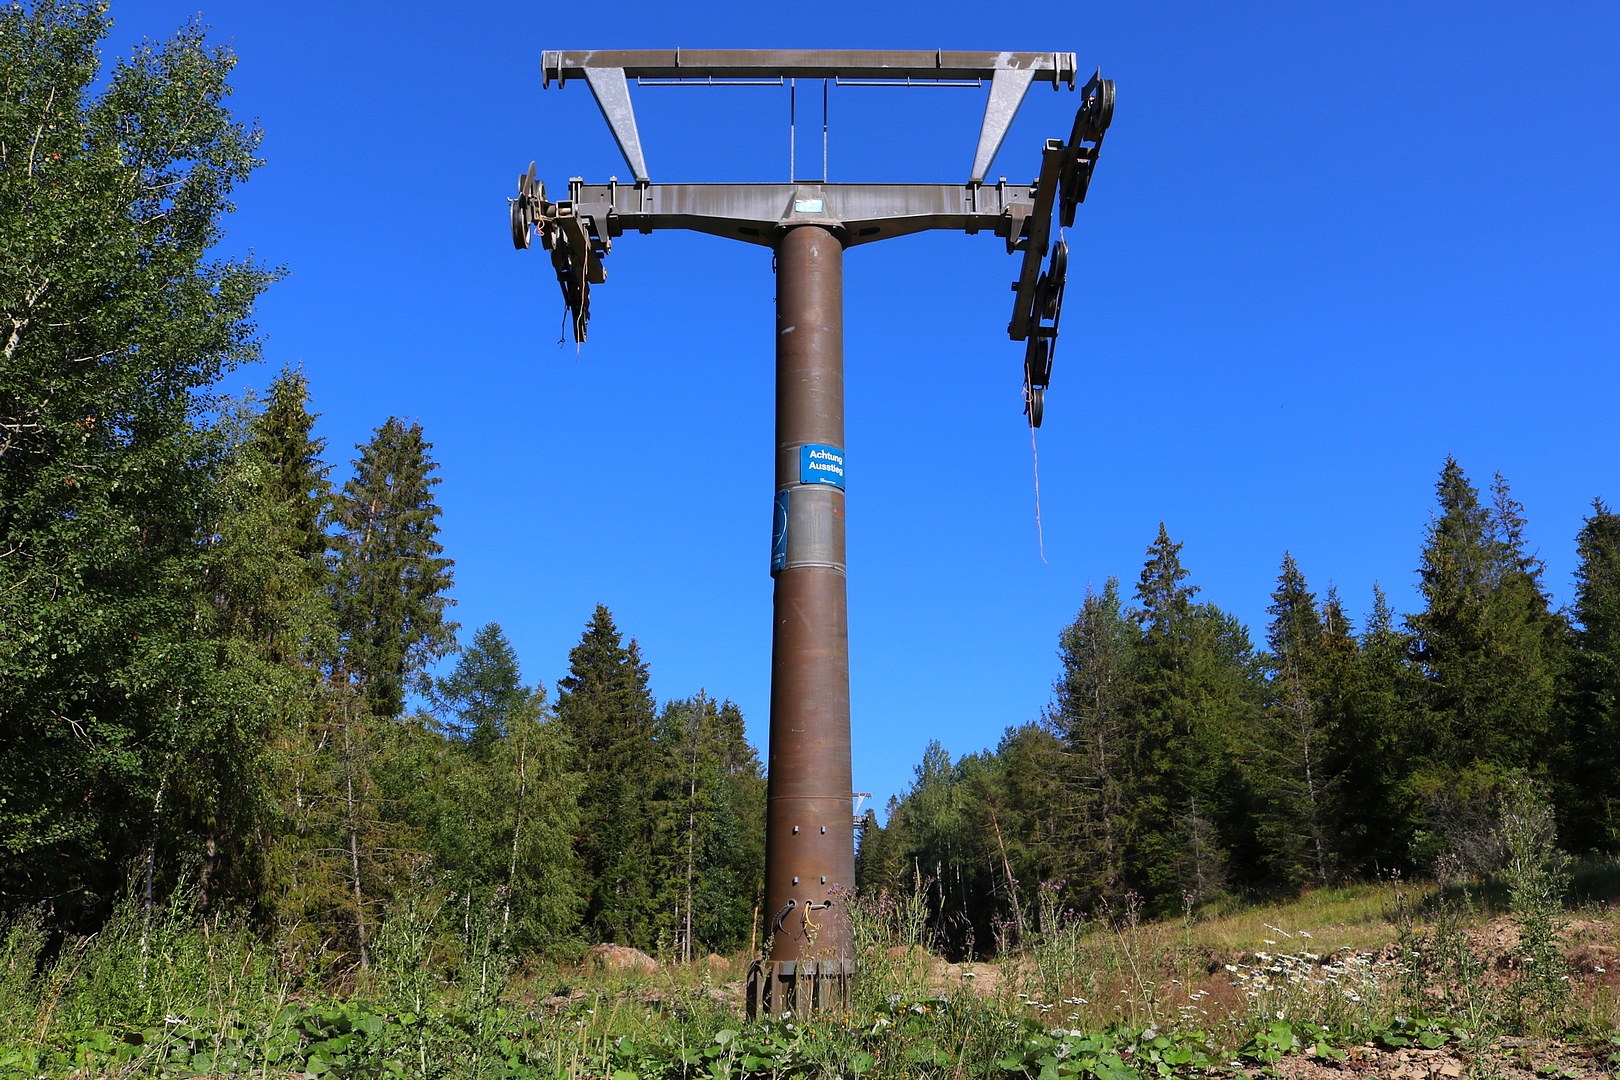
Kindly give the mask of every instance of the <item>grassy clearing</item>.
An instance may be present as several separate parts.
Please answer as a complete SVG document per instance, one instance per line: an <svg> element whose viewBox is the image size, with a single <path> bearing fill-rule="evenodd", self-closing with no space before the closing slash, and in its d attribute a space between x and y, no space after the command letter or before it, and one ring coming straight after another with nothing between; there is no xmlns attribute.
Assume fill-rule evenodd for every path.
<svg viewBox="0 0 1620 1080"><path fill-rule="evenodd" d="M639 973L596 971L505 956L486 927L446 937L401 908L378 939L376 965L365 973L302 972L297 958L221 919L199 920L180 898L147 924L132 904L94 938L52 943L27 919L6 926L0 958L0 1077L251 1075L259 1076L631 1077L1135 1077L1248 1072L1297 1062L1317 1069L1348 1055L1428 1053L1474 1075L1508 1075L1525 1064L1595 1075L1620 1063L1620 915L1605 896L1555 918L1559 971L1530 971L1524 924L1436 888L1386 885L1317 890L1293 902L1209 912L1195 918L1143 924L1128 911L1090 920L1046 907L1039 934L1002 962L949 965L923 951L911 902L857 905L862 977L851 1014L748 1025L740 1016L745 956Z"/></svg>
<svg viewBox="0 0 1620 1080"><path fill-rule="evenodd" d="M1314 936L1314 950L1331 952L1343 949L1376 950L1389 940L1390 926L1389 917L1396 904L1397 887L1393 882L1311 890L1294 900L1247 906L1234 906L1227 910L1205 912L1192 930L1195 941L1215 955L1243 955L1260 947L1266 938L1277 938L1278 932L1295 933L1302 930Z"/></svg>

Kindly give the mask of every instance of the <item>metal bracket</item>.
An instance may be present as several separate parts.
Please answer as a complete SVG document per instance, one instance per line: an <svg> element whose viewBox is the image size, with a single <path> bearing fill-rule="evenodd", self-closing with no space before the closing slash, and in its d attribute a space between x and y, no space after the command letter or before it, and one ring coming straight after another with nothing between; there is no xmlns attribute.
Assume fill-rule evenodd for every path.
<svg viewBox="0 0 1620 1080"><path fill-rule="evenodd" d="M1058 218L1064 227L1072 225L1078 204L1084 201L1103 137L1113 117L1114 81L1100 78L1100 70L1087 84L1069 141L1049 140L1044 147L1040 175L1035 186L1034 205L1019 241L1024 253L1019 279L1013 284L1017 296L1008 330L1011 340L1025 340L1041 320L1036 311L1041 262L1047 255L1054 209L1059 208Z"/></svg>
<svg viewBox="0 0 1620 1080"><path fill-rule="evenodd" d="M514 247L520 250L530 248L534 233L538 232L543 248L549 251L566 307L571 315L575 342L585 342L588 322L590 285L604 283L607 274L601 260L611 249L611 238L595 219L578 213L578 182L570 182L570 200L555 203L547 199L543 183L537 181L535 163L531 162L528 172L518 178L518 198L509 200Z"/></svg>

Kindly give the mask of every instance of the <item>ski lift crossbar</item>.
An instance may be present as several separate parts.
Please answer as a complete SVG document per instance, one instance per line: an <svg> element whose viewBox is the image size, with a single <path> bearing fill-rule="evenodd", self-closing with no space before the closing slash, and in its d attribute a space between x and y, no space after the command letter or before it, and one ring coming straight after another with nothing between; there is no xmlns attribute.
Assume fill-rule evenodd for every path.
<svg viewBox="0 0 1620 1080"><path fill-rule="evenodd" d="M930 81L968 81L994 78L998 72L1032 72L1033 80L1074 89L1077 71L1075 53L918 50L584 50L543 52L543 85L585 77L590 69L620 70L628 78L669 80L714 79L868 79Z"/></svg>

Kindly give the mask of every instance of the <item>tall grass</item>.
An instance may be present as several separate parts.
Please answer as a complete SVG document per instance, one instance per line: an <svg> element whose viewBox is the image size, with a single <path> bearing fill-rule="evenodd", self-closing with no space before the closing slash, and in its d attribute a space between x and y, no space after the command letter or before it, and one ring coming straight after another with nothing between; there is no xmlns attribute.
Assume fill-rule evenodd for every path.
<svg viewBox="0 0 1620 1080"><path fill-rule="evenodd" d="M1561 951L1568 917L1556 901L1566 874L1530 807L1505 884L1512 918L1491 923L1472 893L1414 887L1402 881L1312 893L1291 904L1185 912L1180 919L1144 922L1133 902L1084 914L1059 907L1060 889L1045 889L1023 944L993 962L946 964L928 952L926 891L848 897L860 971L851 1012L752 1025L740 1018L742 957L720 965L661 966L651 974L596 972L513 955L503 947L499 901L435 893L430 881L404 891L379 930L370 969L337 973L296 966L276 942L221 914L201 915L184 889L147 917L133 895L95 936L56 942L26 914L0 926L0 1078L81 1075L166 1076L252 1073L259 1076L588 1077L942 1077L1043 1075L1054 1061L1074 1076L1176 1075L1234 1058L1260 1064L1290 1050L1380 1040L1391 1046L1418 1039L1480 1053L1502 1034L1576 1038L1599 1046L1615 1036L1615 992L1598 976L1572 977ZM1586 908L1582 926L1618 926L1608 909Z"/></svg>

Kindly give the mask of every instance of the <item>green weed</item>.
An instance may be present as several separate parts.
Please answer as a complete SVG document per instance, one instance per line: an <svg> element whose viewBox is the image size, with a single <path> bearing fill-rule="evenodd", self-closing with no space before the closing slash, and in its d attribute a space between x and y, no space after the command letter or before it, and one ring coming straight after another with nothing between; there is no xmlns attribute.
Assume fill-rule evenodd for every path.
<svg viewBox="0 0 1620 1080"><path fill-rule="evenodd" d="M926 951L924 910L915 896L848 897L861 971L851 1012L753 1024L742 1023L734 970L664 965L653 973L587 973L545 964L527 967L504 947L500 899L442 895L425 880L403 893L378 928L371 968L324 981L292 972L280 947L221 915L201 916L182 892L147 917L132 898L96 937L65 941L51 957L36 921L21 917L0 930L0 1079L81 1076L162 1077L237 1075L320 1078L461 1077L642 1080L762 1078L998 1078L1130 1080L1269 1068L1291 1053L1333 1059L1366 1042L1390 1050L1450 1047L1479 1061L1497 1034L1527 1030L1585 1040L1597 1065L1620 1052L1612 1010L1538 983L1535 964L1504 963L1481 943L1482 917L1467 895L1422 894L1398 881L1375 891L1259 910L1249 924L1249 949L1238 953L1238 913L1144 923L1132 906L1086 918L1058 907L1054 888L1022 949L996 962L949 967ZM1506 886L1516 900L1517 957L1558 939L1555 868L1522 844L1526 857ZM1300 911L1361 911L1378 896L1389 899L1385 952L1319 945L1325 934L1298 929Z"/></svg>

